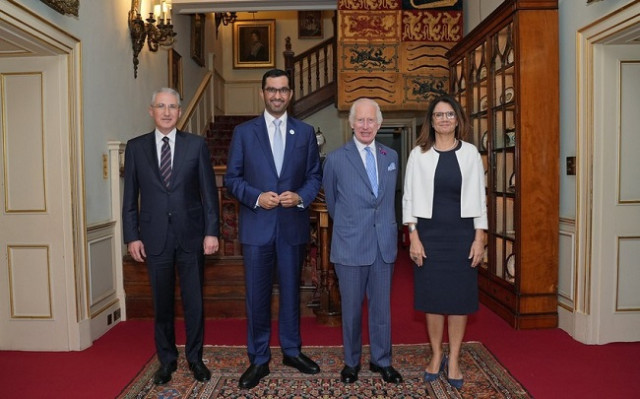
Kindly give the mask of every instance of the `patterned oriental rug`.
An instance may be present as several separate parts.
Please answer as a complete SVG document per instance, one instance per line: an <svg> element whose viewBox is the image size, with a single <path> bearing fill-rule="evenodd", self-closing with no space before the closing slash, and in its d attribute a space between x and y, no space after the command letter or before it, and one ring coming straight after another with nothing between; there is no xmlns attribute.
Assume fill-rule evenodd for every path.
<svg viewBox="0 0 640 399"><path fill-rule="evenodd" d="M457 390L451 386L442 374L436 382L424 383L422 377L431 352L429 344L411 345L393 345L393 365L403 376L404 382L400 384L386 384L377 373L368 370L369 346L363 347L363 368L356 383L347 385L341 382L339 373L343 366L341 346L316 347L304 347L304 352L320 365L321 373L314 375L306 375L282 364L282 357L279 347L272 347L271 373L261 380L260 384L251 390L243 390L238 387L238 379L248 365L246 347L230 346L206 346L204 350L204 361L212 372L212 379L206 383L199 383L194 380L185 359L182 346L177 370L169 383L163 386L154 386L152 379L158 365L155 354L117 398L184 398L197 399L224 398L346 398L350 399L415 398L532 398L525 388L504 368L482 343L470 342L462 344L462 367L465 379L464 388Z"/></svg>

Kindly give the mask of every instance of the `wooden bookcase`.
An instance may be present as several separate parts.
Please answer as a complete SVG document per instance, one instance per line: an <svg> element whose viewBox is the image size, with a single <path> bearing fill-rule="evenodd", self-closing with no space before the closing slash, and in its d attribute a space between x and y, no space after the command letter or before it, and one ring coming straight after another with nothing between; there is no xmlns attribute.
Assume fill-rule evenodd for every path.
<svg viewBox="0 0 640 399"><path fill-rule="evenodd" d="M480 150L485 164L489 221L486 257L479 274L480 300L515 328L522 329L556 327L558 322L557 308L559 196L559 104L558 25L557 1L507 0L449 51L450 91L464 106L470 118L473 133L470 139Z"/></svg>

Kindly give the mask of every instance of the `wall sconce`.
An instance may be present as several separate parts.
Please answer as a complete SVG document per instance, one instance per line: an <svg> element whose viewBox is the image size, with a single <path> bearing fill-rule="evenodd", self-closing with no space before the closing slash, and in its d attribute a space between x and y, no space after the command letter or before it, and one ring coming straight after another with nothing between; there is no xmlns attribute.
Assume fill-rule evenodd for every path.
<svg viewBox="0 0 640 399"><path fill-rule="evenodd" d="M129 15L129 26L133 52L134 78L137 78L137 73L139 61L138 56L143 47L146 39L150 51L156 52L160 45L165 46L171 46L175 39L176 34L173 30L173 26L171 22L171 6L167 1L162 0L152 6L153 8L145 22L142 18L140 6L140 0L132 0Z"/></svg>
<svg viewBox="0 0 640 399"><path fill-rule="evenodd" d="M226 26L236 21L237 17L236 12L216 12L215 15L216 37L217 39L218 33L218 29L221 23L225 26Z"/></svg>

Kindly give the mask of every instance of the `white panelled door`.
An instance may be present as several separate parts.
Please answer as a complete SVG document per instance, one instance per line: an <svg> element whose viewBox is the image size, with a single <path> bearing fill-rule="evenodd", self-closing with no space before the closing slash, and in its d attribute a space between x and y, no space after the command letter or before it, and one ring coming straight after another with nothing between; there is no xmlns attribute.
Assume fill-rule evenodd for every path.
<svg viewBox="0 0 640 399"><path fill-rule="evenodd" d="M0 170L0 350L70 350L71 325L76 323L74 290L73 241L70 222L71 206L69 166L69 117L67 63L67 56L4 58L0 61L0 70L2 105L0 116L1 137Z"/></svg>
<svg viewBox="0 0 640 399"><path fill-rule="evenodd" d="M619 45L597 45L594 54L594 113L592 257L594 268L592 278L592 313L595 318L595 341L600 344L618 341L640 341L640 155L640 44L623 44Z"/></svg>

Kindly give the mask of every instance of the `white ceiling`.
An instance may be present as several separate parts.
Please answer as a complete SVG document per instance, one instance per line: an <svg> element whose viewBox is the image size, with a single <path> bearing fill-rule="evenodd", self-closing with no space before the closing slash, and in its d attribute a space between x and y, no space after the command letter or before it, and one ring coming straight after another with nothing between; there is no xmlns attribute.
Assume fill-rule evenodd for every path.
<svg viewBox="0 0 640 399"><path fill-rule="evenodd" d="M182 14L234 11L241 11L245 12L252 11L268 11L291 10L333 10L337 9L337 0L172 0L172 11Z"/></svg>

